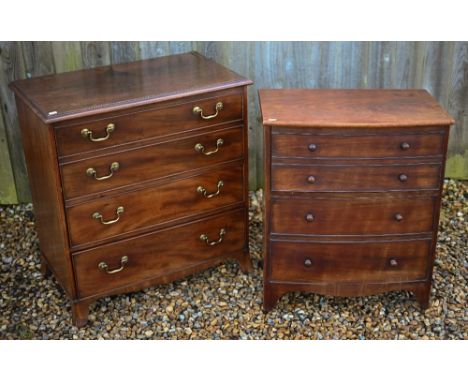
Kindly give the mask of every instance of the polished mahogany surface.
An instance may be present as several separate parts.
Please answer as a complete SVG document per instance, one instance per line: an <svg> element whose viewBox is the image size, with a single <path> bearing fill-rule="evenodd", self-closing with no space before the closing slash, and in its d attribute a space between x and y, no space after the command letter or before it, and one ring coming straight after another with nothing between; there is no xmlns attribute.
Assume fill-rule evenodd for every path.
<svg viewBox="0 0 468 382"><path fill-rule="evenodd" d="M209 59L195 52L187 53L122 64L112 65L16 81L10 87L37 113L44 122L54 122L86 115L91 115L107 111L116 110L192 95L251 84L252 82Z"/></svg>
<svg viewBox="0 0 468 382"><path fill-rule="evenodd" d="M237 88L226 91L216 92L185 98L179 100L169 101L123 111L116 111L92 117L81 118L66 122L55 124L58 150L60 157L71 159L84 154L89 155L99 154L105 151L117 148L122 149L137 143L141 144L148 141L171 135L189 133L195 130L222 125L228 122L243 122L243 104L242 89ZM216 118L206 120L192 112L194 107L201 107L206 112L211 114L217 102L223 102L223 107ZM95 137L106 136L106 129L110 124L114 125L114 129L109 135L109 139L97 142L91 141L82 135L83 128L91 131Z"/></svg>
<svg viewBox="0 0 468 382"><path fill-rule="evenodd" d="M228 206L242 206L244 199L243 189L244 185L243 178L242 164L238 163L233 166L219 167L195 176L191 176L163 182L132 192L122 192L115 197L98 198L67 208L67 218L71 245L91 243L108 238L116 240L116 236L129 232L137 232L141 229L151 227L163 222L170 221L176 223L178 219L194 216L198 214ZM120 218L116 223L104 225L100 219L92 218L95 213L101 214L103 222ZM200 187L206 190L206 197L198 191ZM119 217L116 211L119 207L124 208Z"/></svg>
<svg viewBox="0 0 468 382"><path fill-rule="evenodd" d="M383 127L406 126L439 126L450 125L455 122L426 90L414 89L410 90L390 89L260 89L259 93L261 100L263 123L271 126L336 127Z"/></svg>
<svg viewBox="0 0 468 382"><path fill-rule="evenodd" d="M396 134L389 129L379 129L377 134L371 129L362 129L358 132L345 131L347 134L338 135L324 131L308 135L304 129L297 131L286 131L282 128L276 127L272 134L272 158L307 158L316 159L351 158L358 159L417 157L437 156L441 154L444 142L444 135L433 128L415 130L408 134L401 133Z"/></svg>
<svg viewBox="0 0 468 382"><path fill-rule="evenodd" d="M319 282L396 282L426 279L428 256L430 249L430 239L420 241L403 241L364 243L359 242L351 243L295 243L274 241L271 245L271 267L270 272L272 281L297 282L302 282L306 283L312 280Z"/></svg>
<svg viewBox="0 0 468 382"><path fill-rule="evenodd" d="M63 182L64 194L66 199L73 199L77 197L90 195L118 188L122 188L189 171L202 168L210 167L219 163L241 159L243 154L242 125L229 128L218 130L181 139L181 138L172 139L129 150L115 151L109 154L67 163L61 166L61 171ZM215 154L208 156L196 150L202 144L206 152L218 150ZM113 171L111 167L116 163L119 167ZM223 144L217 145L221 139ZM95 171L89 173L89 168Z"/></svg>
<svg viewBox="0 0 468 382"><path fill-rule="evenodd" d="M245 211L241 210L236 211L167 229L146 235L133 238L75 254L73 258L77 273L78 294L82 297L86 297L103 292L108 292L119 287L136 283L147 279L169 275L179 270L189 270L196 266L202 266L208 261L223 256L242 252L246 227L244 226ZM129 258L122 271L114 274L109 274L100 270L98 266L102 261L108 264L110 271L119 267L123 256ZM210 245L200 239L200 235L207 235L209 241L218 241L220 237L220 230L224 230L223 240L215 245Z"/></svg>

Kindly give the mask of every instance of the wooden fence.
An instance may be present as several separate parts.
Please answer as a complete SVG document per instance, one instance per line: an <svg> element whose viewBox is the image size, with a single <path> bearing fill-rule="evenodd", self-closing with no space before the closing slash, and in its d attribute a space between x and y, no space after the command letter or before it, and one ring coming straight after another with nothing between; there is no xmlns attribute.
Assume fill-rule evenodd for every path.
<svg viewBox="0 0 468 382"><path fill-rule="evenodd" d="M195 50L255 81L249 92L249 126L250 188L255 189L263 185L262 160L262 138L257 93L258 88L302 87L319 88L424 88L430 91L458 122L451 132L447 170L447 177L468 179L468 42L463 42L0 42L0 97L2 114L0 120L0 203L29 202L30 196L16 110L13 95L7 86L11 80L143 59Z"/></svg>

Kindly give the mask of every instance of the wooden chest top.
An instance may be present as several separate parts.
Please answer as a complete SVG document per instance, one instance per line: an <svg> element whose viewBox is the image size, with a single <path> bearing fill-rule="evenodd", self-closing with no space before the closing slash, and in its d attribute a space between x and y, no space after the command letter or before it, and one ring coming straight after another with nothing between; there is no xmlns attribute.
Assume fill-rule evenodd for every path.
<svg viewBox="0 0 468 382"><path fill-rule="evenodd" d="M454 121L439 105L435 99L425 90L379 89L261 89L259 93L264 125L277 126L310 127L366 127L435 126L452 125Z"/></svg>
<svg viewBox="0 0 468 382"><path fill-rule="evenodd" d="M251 84L251 81L195 52L187 53L122 64L112 65L89 69L16 81L10 85L11 89L28 104L44 123L55 122L143 105L224 89Z"/></svg>

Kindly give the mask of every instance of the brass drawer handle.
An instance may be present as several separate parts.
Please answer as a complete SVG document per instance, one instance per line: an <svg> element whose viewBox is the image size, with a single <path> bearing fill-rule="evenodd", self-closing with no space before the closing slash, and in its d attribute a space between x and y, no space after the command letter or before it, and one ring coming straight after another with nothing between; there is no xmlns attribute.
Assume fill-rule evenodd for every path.
<svg viewBox="0 0 468 382"><path fill-rule="evenodd" d="M96 175L97 173L95 169L91 167L86 170L86 174L90 177L94 177L94 179L100 181L108 179L112 177L113 175L119 168L120 167L119 162L113 162L110 166L109 168L110 172L109 174L101 177L99 177Z"/></svg>
<svg viewBox="0 0 468 382"><path fill-rule="evenodd" d="M202 119L207 120L212 119L218 116L220 110L222 110L224 106L222 102L217 102L215 106L215 114L209 115L207 116L203 115L203 110L201 107L197 106L194 107L192 111L194 115L200 115Z"/></svg>
<svg viewBox="0 0 468 382"><path fill-rule="evenodd" d="M86 128L81 130L81 134L83 138L88 139L93 142L99 142L104 141L110 138L111 134L115 130L115 126L113 123L109 123L105 130L106 132L106 136L98 138L94 138L93 136L93 132L91 130L87 129Z"/></svg>
<svg viewBox="0 0 468 382"><path fill-rule="evenodd" d="M224 183L221 179L217 184L217 191L214 193L208 194L206 189L204 187L200 186L197 187L197 192L202 195L206 198L211 198L216 196L220 194L221 188L222 187L224 186Z"/></svg>
<svg viewBox="0 0 468 382"><path fill-rule="evenodd" d="M114 224L115 223L119 221L121 214L123 214L124 210L124 208L123 206L119 206L116 210L117 216L117 218L113 220L108 221L104 221L103 218L103 216L98 212L93 213L92 218L98 220L100 220L101 224L106 225Z"/></svg>
<svg viewBox="0 0 468 382"><path fill-rule="evenodd" d="M195 151L196 151L203 154L207 156L212 155L218 152L220 147L224 144L224 140L220 138L216 140L216 149L214 150L205 152L205 148L201 143L197 143L194 147Z"/></svg>
<svg viewBox="0 0 468 382"><path fill-rule="evenodd" d="M104 262L100 262L98 265L99 269L104 271L108 274L114 274L122 271L127 263L128 263L128 258L127 256L123 256L121 259L120 264L122 265L118 268L113 270L109 270L108 268L108 264Z"/></svg>
<svg viewBox="0 0 468 382"><path fill-rule="evenodd" d="M223 240L226 233L227 232L226 229L222 228L219 232L219 236L218 240L210 242L207 234L204 234L200 235L200 240L205 242L206 244L210 246L214 246L220 244Z"/></svg>

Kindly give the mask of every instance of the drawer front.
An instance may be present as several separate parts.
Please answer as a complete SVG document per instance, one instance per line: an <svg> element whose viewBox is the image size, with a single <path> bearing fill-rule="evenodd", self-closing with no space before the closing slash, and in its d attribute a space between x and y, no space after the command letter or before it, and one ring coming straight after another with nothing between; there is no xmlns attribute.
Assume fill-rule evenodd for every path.
<svg viewBox="0 0 468 382"><path fill-rule="evenodd" d="M242 165L231 166L213 169L200 175L178 180L113 197L102 198L68 208L67 215L69 229L72 246L104 239L145 228L161 223L195 215L212 209L226 206L243 201L243 170ZM115 223L105 224L118 219Z"/></svg>
<svg viewBox="0 0 468 382"><path fill-rule="evenodd" d="M136 184L152 179L164 177L173 174L204 167L231 160L240 159L242 155L242 128L238 127L217 132L205 134L194 137L166 142L128 151L120 152L89 159L64 165L61 168L65 198L69 199L79 196L96 193L127 185Z"/></svg>
<svg viewBox="0 0 468 382"><path fill-rule="evenodd" d="M75 254L73 258L80 298L107 291L158 276L163 276L199 265L214 258L243 250L245 243L244 211L240 210L215 217L156 232L135 238L124 240ZM218 243L211 245L207 244L206 240ZM113 273L109 273L117 270L122 267L120 271Z"/></svg>
<svg viewBox="0 0 468 382"><path fill-rule="evenodd" d="M444 137L442 134L408 135L364 135L360 136L306 135L280 134L272 134L272 157L311 158L390 158L406 157L439 156L443 154Z"/></svg>
<svg viewBox="0 0 468 382"><path fill-rule="evenodd" d="M311 243L271 242L270 267L270 280L284 281L311 282L347 282L351 281L368 282L395 282L425 279L426 275L430 248L430 240L419 240L417 241L369 243Z"/></svg>
<svg viewBox="0 0 468 382"><path fill-rule="evenodd" d="M393 191L416 190L437 190L439 186L441 168L439 164L430 164L426 165L364 166L342 166L338 165L304 166L272 165L272 187L273 191L322 192L327 191Z"/></svg>
<svg viewBox="0 0 468 382"><path fill-rule="evenodd" d="M386 198L361 197L353 198L307 199L273 200L271 209L272 219L272 232L283 234L316 235L367 235L402 234L430 232L432 229L435 201L432 197L420 198Z"/></svg>
<svg viewBox="0 0 468 382"><path fill-rule="evenodd" d="M242 93L224 95L220 94L215 96L177 105L118 116L114 118L107 118L82 124L64 126L56 128L56 137L59 156L63 156L81 153L97 151L101 149L150 138L158 137L213 125L242 119ZM222 102L223 106L216 117L209 119L203 119L199 113L195 114L192 109L199 106L203 111L204 115L214 115L217 102ZM92 132L92 139L107 139L95 142L90 140L91 136L85 132ZM108 130L111 125L111 131Z"/></svg>

